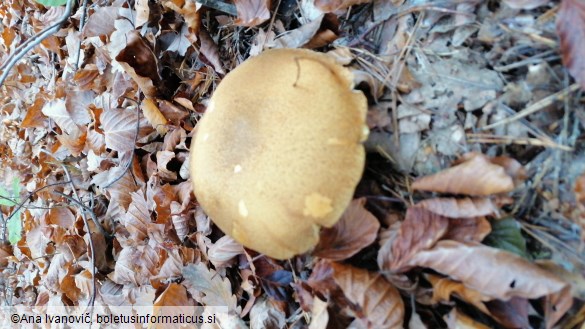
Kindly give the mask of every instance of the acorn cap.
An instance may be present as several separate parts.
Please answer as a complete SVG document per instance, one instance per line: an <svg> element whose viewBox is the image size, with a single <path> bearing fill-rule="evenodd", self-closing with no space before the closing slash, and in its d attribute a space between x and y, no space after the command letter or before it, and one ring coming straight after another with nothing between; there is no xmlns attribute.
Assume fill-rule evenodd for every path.
<svg viewBox="0 0 585 329"><path fill-rule="evenodd" d="M366 98L361 92L353 90L352 74L325 54L302 49L276 49L267 51L244 62L225 77L214 92L205 114L198 124L196 136L191 148L190 167L195 196L205 211L219 228L246 247L277 259L285 259L307 251L318 243L320 226L330 227L336 223L351 200L364 169L365 153L362 143L366 138L368 132L365 121L367 106Z"/></svg>

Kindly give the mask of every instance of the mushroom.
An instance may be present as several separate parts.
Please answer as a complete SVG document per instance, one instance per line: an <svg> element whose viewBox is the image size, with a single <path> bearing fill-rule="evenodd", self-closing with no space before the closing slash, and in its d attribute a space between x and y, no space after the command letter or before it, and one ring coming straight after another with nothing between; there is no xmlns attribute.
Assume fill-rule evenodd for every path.
<svg viewBox="0 0 585 329"><path fill-rule="evenodd" d="M218 227L244 246L277 259L285 259L308 251L318 243L320 227L331 227L338 221L351 199L363 172L366 154L362 145L368 133L365 121L367 106L366 98L361 92L353 90L352 74L327 55L304 49L276 49L267 51L242 63L222 80L210 100L205 114L199 122L191 151L190 170L196 198L204 210Z"/></svg>

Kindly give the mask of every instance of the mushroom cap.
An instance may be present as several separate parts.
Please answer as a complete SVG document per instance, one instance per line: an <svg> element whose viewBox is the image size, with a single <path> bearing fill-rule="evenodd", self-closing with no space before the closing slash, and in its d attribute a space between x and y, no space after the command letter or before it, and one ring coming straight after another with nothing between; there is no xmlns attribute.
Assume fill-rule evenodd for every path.
<svg viewBox="0 0 585 329"><path fill-rule="evenodd" d="M196 136L191 148L190 172L196 198L205 211L219 228L245 246L277 259L285 259L307 251L318 243L320 226L330 227L336 223L351 200L364 169L365 153L362 143L366 138L368 131L365 122L368 102L361 92L353 90L352 74L325 54L302 49L273 49L249 59L225 76L213 94L203 118L198 123Z"/></svg>

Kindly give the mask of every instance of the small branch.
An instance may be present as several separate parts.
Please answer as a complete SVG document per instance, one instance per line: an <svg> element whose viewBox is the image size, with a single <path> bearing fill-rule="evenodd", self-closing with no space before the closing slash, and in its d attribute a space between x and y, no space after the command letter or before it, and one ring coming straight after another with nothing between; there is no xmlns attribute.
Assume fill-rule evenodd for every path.
<svg viewBox="0 0 585 329"><path fill-rule="evenodd" d="M95 257L95 253L91 232L88 221L83 208L81 208L81 213L85 228L88 235L88 243L91 261L90 263L92 274L92 294L88 306L93 307L94 305L97 291L96 284L96 276ZM78 195L76 187L67 168L63 163L61 165L71 186L72 192L75 197L74 199L77 203L82 205L81 200Z"/></svg>
<svg viewBox="0 0 585 329"><path fill-rule="evenodd" d="M63 23L71 16L74 0L68 0L66 5L64 14L60 17L58 21L32 37L17 48L14 54L10 55L8 59L0 68L3 71L0 77L0 85L1 87L15 64L24 57L24 55L34 48L44 40L58 31Z"/></svg>
<svg viewBox="0 0 585 329"><path fill-rule="evenodd" d="M581 86L577 83L575 83L570 86L539 101L529 106L515 115L511 117L505 118L505 119L481 128L481 130L486 130L494 128L502 125L511 123L519 119L523 118L544 108L548 106L553 104L555 101L563 99L573 92L579 90Z"/></svg>

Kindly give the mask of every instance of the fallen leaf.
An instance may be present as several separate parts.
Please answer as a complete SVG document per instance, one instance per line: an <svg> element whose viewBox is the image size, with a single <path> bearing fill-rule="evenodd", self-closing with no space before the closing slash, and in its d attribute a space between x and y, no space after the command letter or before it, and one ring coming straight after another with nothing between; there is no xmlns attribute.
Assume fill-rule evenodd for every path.
<svg viewBox="0 0 585 329"><path fill-rule="evenodd" d="M483 312L489 315L489 309L482 303L493 299L488 297L477 291L467 287L462 283L446 278L431 274L428 274L424 277L432 284L433 288L432 293L433 293L432 300L434 303L443 302L449 302L451 299L451 295L454 294L462 300L474 306Z"/></svg>
<svg viewBox="0 0 585 329"><path fill-rule="evenodd" d="M452 240L462 242L481 242L493 231L490 222L484 217L471 217L469 218L460 218L450 219L448 229L442 239Z"/></svg>
<svg viewBox="0 0 585 329"><path fill-rule="evenodd" d="M585 40L585 3L580 0L563 0L560 5L556 24L557 32L560 38L560 46L563 63L576 81L580 84L582 89L585 89L585 61L582 59L585 58L585 43L582 42Z"/></svg>
<svg viewBox="0 0 585 329"><path fill-rule="evenodd" d="M315 256L332 260L341 260L346 259L354 255L364 248L373 243L376 239L380 224L378 220L368 211L364 207L366 200L363 198L352 201L338 222L333 227L322 229L320 233L320 240L313 253Z"/></svg>
<svg viewBox="0 0 585 329"><path fill-rule="evenodd" d="M258 25L262 23L270 18L270 0L234 0L237 12L237 18L234 22L236 25L252 27Z"/></svg>
<svg viewBox="0 0 585 329"><path fill-rule="evenodd" d="M135 143L137 132L137 116L136 111L131 108L125 109L112 109L103 113L101 117L102 123L102 128L104 131L106 147L119 152L126 152L133 151L135 147Z"/></svg>
<svg viewBox="0 0 585 329"><path fill-rule="evenodd" d="M357 306L363 315L363 319L372 327L377 328L403 328L404 314L404 305L400 294L397 289L380 274L337 263L332 263L333 273L333 277L347 298Z"/></svg>
<svg viewBox="0 0 585 329"><path fill-rule="evenodd" d="M514 188L513 178L508 175L503 167L492 163L488 157L482 154L472 153L464 156L463 162L435 174L417 179L412 185L412 189L444 193L461 194L476 196L487 196L493 194L511 192Z"/></svg>
<svg viewBox="0 0 585 329"><path fill-rule="evenodd" d="M411 258L416 255L421 251L431 248L447 231L450 221L446 218L428 211L424 209L415 207L410 207L407 211L404 221L401 224L395 239L389 239L386 244L391 243L391 253L386 255L381 252L378 256L378 262L383 270L390 270L396 272L401 272L408 269L407 265Z"/></svg>
<svg viewBox="0 0 585 329"><path fill-rule="evenodd" d="M215 271L209 268L202 262L197 264L189 264L183 268L183 275L185 279L182 284L185 285L195 300L207 306L227 306L230 313L234 312L238 313L237 302L236 296L232 295L232 290L230 282L227 278L223 278Z"/></svg>
<svg viewBox="0 0 585 329"><path fill-rule="evenodd" d="M154 128L155 128L160 135L164 135L169 130L166 126L167 120L161 112L156 104L153 100L149 98L145 98L142 102L141 107L143 113L145 117L152 126Z"/></svg>
<svg viewBox="0 0 585 329"><path fill-rule="evenodd" d="M508 300L513 297L521 297L531 299L538 298L558 292L565 288L567 284L551 273L540 268L534 264L517 255L498 249L476 244L466 244L448 240L444 240L437 243L432 249L420 251L408 261L408 265L426 267L448 276L463 283L468 287L494 299Z"/></svg>
<svg viewBox="0 0 585 329"><path fill-rule="evenodd" d="M267 298L261 298L255 303L250 312L250 329L278 328L286 328L286 314L280 309L276 306L274 302Z"/></svg>
<svg viewBox="0 0 585 329"><path fill-rule="evenodd" d="M159 257L156 251L151 247L147 245L141 245L137 246L125 246L120 252L116 261L114 271L107 275L114 282L123 285L132 285L135 287L147 285L150 285L150 279L154 277L158 272L159 266Z"/></svg>
<svg viewBox="0 0 585 329"><path fill-rule="evenodd" d="M154 303L154 308L155 314L158 307L171 306L179 307L184 306L193 305L192 300L188 297L187 292L184 286L173 282L158 296Z"/></svg>
<svg viewBox="0 0 585 329"><path fill-rule="evenodd" d="M218 47L209 34L206 29L200 29L199 36L201 44L200 49L201 52L205 57L212 65L215 71L220 74L225 74L219 55Z"/></svg>
<svg viewBox="0 0 585 329"><path fill-rule="evenodd" d="M144 195L139 191L129 193L130 194L132 201L125 216L122 218L121 223L126 229L130 233L130 237L135 241L142 241L147 237L148 233L147 227L151 220L150 213L148 209Z"/></svg>
<svg viewBox="0 0 585 329"><path fill-rule="evenodd" d="M65 134L70 135L80 135L80 129L73 119L72 115L71 115L66 107L66 101L63 99L57 99L52 101L45 103L42 109L42 113L53 120Z"/></svg>
<svg viewBox="0 0 585 329"><path fill-rule="evenodd" d="M417 206L426 209L436 214L451 218L462 218L484 216L492 215L497 213L498 209L491 199L487 198L463 198L459 199L455 198L435 198L423 200L415 205Z"/></svg>
<svg viewBox="0 0 585 329"><path fill-rule="evenodd" d="M208 256L209 260L213 263L216 268L225 267L230 265L232 260L237 256L245 253L243 246L228 235L225 235L219 239L209 248L208 252Z"/></svg>
<svg viewBox="0 0 585 329"><path fill-rule="evenodd" d="M90 37L102 35L109 35L115 31L114 23L118 16L119 7L110 6L106 6L102 7L100 6L89 16L83 30L83 35L86 37Z"/></svg>
<svg viewBox="0 0 585 329"><path fill-rule="evenodd" d="M136 82L143 93L149 97L155 97L157 93L157 86L162 85L158 69L158 64L156 56L150 47L140 34L136 31L132 30L126 34L126 45L115 57L116 60L132 78Z"/></svg>

